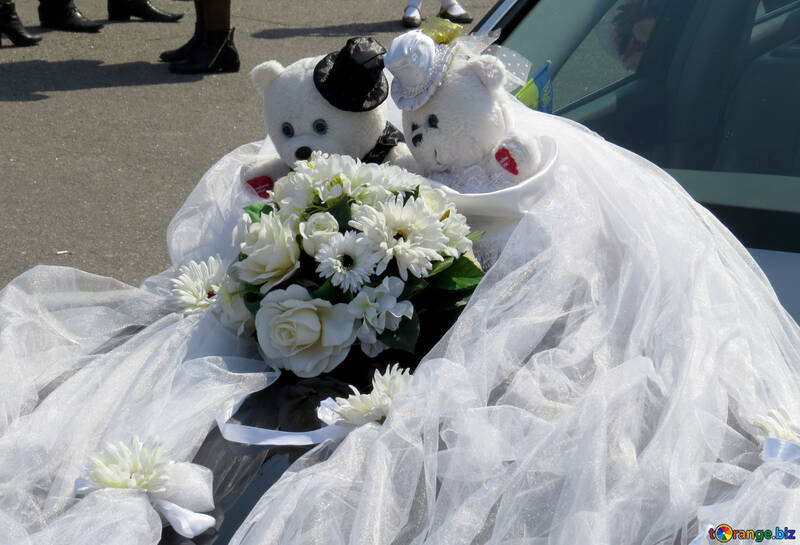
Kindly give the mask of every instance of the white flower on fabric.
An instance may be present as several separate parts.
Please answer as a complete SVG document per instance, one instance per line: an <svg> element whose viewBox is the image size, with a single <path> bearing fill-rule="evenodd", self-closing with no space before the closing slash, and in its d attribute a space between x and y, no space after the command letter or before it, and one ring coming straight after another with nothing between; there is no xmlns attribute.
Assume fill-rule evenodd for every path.
<svg viewBox="0 0 800 545"><path fill-rule="evenodd" d="M83 468L83 477L76 479L74 489L75 495L84 495L108 488L134 490L146 495L155 511L181 535L191 539L215 525L214 517L203 513L214 509L212 486L212 474L209 469L195 464L170 460L155 440L142 441L135 437L128 444L121 442L108 445L104 451L91 457L89 467Z"/></svg>
<svg viewBox="0 0 800 545"><path fill-rule="evenodd" d="M298 172L293 172L275 182L272 194L272 200L278 205L279 209L278 214L283 217L300 214L304 210L313 202L315 194L314 186L310 177Z"/></svg>
<svg viewBox="0 0 800 545"><path fill-rule="evenodd" d="M388 347L376 339L386 330L393 331L398 328L403 317L412 318L414 310L411 301L397 301L398 297L402 294L405 285L403 281L395 277L386 277L378 287L364 287L348 305L348 310L353 317L361 322L355 334L361 343L362 351L370 357L374 357Z"/></svg>
<svg viewBox="0 0 800 545"><path fill-rule="evenodd" d="M308 217L306 221L299 224L299 232L303 240L303 248L308 255L315 256L321 245L329 241L331 237L339 232L339 226L337 221L334 216L327 212L317 212Z"/></svg>
<svg viewBox="0 0 800 545"><path fill-rule="evenodd" d="M239 279L250 284L261 286L260 293L266 293L274 286L291 276L299 267L300 250L295 238L297 234L290 224L284 223L277 214L263 214L259 222L252 223L248 226L240 249L248 257L235 265Z"/></svg>
<svg viewBox="0 0 800 545"><path fill-rule="evenodd" d="M359 233L350 230L344 234L336 233L320 248L315 257L319 264L316 270L323 278L330 278L333 285L339 287L345 291L355 291L370 280L380 257L371 241Z"/></svg>
<svg viewBox="0 0 800 545"><path fill-rule="evenodd" d="M166 469L170 461L165 455L158 442L154 441L143 442L134 436L129 445L122 442L109 444L103 452L90 458L91 462L85 470L84 492L106 488L139 489L148 492L163 492L166 488L169 481Z"/></svg>
<svg viewBox="0 0 800 545"><path fill-rule="evenodd" d="M290 285L287 289L270 292L261 302L261 307L256 315L255 324L259 344L265 358L280 368L289 370L301 377L313 377L332 370L343 361L355 339L354 320L343 303L334 305L322 299L314 299L305 288L298 285Z"/></svg>
<svg viewBox="0 0 800 545"><path fill-rule="evenodd" d="M404 395L409 388L412 378L408 369L401 370L397 363L382 374L376 371L372 383L373 388L371 394L362 394L355 387L350 386L354 394L346 398L335 398L335 405L330 405L331 409L340 416L343 421L351 425L358 426L371 422L382 422L386 417L391 409L392 401Z"/></svg>
<svg viewBox="0 0 800 545"><path fill-rule="evenodd" d="M396 261L401 279L406 280L409 272L418 277L424 277L431 270L433 261L440 261L444 258L438 253L447 249L447 239L438 218L428 210L421 199L410 198L404 202L404 196L400 195L384 203L378 203L376 207L368 206L361 206L356 209L349 225L361 231L375 244L382 255L376 271L380 275L393 257Z"/></svg>
<svg viewBox="0 0 800 545"><path fill-rule="evenodd" d="M241 282L232 275L228 275L219 290L217 297L217 304L214 309L219 313L221 322L226 326L237 331L237 335L250 335L255 331L254 318L252 314L246 306L244 301Z"/></svg>
<svg viewBox="0 0 800 545"><path fill-rule="evenodd" d="M218 256L212 256L208 260L198 263L193 260L179 268L179 275L175 278L171 279L173 300L184 309L184 313L188 315L210 307L215 302L217 294L224 280L228 264Z"/></svg>
<svg viewBox="0 0 800 545"><path fill-rule="evenodd" d="M448 200L445 193L441 190L421 185L420 196L429 210L438 217L442 225L442 230L447 239L447 247L444 251L445 255L456 258L472 249L472 241L467 238L470 232L466 217L456 211L455 204Z"/></svg>
<svg viewBox="0 0 800 545"><path fill-rule="evenodd" d="M752 420L753 424L763 430L767 436L782 440L787 441L800 445L800 427L792 422L788 417L774 410L770 410L767 415L759 415Z"/></svg>

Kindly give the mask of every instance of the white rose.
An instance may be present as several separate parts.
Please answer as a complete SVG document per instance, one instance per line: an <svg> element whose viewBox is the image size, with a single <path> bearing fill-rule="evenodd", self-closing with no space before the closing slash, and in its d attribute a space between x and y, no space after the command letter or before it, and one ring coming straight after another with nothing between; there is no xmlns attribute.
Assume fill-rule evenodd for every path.
<svg viewBox="0 0 800 545"><path fill-rule="evenodd" d="M285 290L276 290L267 294L261 303L261 307L256 315L255 322L259 345L266 360L301 377L313 377L332 370L346 357L355 338L354 321L345 304L333 304L321 299L313 299L306 289L298 285L291 285Z"/></svg>
<svg viewBox="0 0 800 545"><path fill-rule="evenodd" d="M286 225L274 214L263 214L260 222L253 223L247 226L241 249L248 257L235 265L240 280L255 285L261 285L261 293L266 293L275 285L289 277L299 266L300 249L295 239L296 234L291 227Z"/></svg>
<svg viewBox="0 0 800 545"><path fill-rule="evenodd" d="M321 245L328 242L332 236L339 232L339 226L337 220L329 212L318 212L311 215L307 221L300 223L299 228L299 232L303 239L303 248L310 256L315 256Z"/></svg>

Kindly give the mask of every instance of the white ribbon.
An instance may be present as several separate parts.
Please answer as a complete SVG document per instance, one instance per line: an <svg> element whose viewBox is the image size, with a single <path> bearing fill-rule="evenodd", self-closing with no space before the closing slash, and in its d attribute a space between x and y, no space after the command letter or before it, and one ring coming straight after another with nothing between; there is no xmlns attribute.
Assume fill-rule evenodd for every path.
<svg viewBox="0 0 800 545"><path fill-rule="evenodd" d="M351 426L333 424L315 430L303 432L292 432L268 429L232 423L228 422L242 404L245 398L240 398L226 408L217 418L217 423L223 438L229 441L250 445L266 447L287 446L306 446L318 444L329 439L339 439L344 437L355 428Z"/></svg>
<svg viewBox="0 0 800 545"><path fill-rule="evenodd" d="M156 499L152 502L154 507L174 529L180 535L187 538L192 538L204 532L216 524L215 518L206 514L197 513L171 502L159 499Z"/></svg>
<svg viewBox="0 0 800 545"><path fill-rule="evenodd" d="M761 457L764 462L800 462L800 445L789 441L770 437L766 437L764 441Z"/></svg>

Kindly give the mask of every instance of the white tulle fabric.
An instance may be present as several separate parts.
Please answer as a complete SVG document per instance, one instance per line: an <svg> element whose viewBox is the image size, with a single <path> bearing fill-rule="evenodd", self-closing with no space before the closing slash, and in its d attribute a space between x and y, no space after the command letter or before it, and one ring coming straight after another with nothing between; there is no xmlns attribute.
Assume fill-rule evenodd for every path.
<svg viewBox="0 0 800 545"><path fill-rule="evenodd" d="M232 400L266 387L277 375L266 370L253 341L241 338L220 323L211 311L185 317L169 298L170 280L179 265L219 253L230 256L232 229L243 207L257 198L238 189L238 167L257 152L257 145L248 145L228 155L207 173L170 226L168 245L174 268L146 280L140 288L70 268L37 266L9 283L0 293L0 545L110 545L151 545L158 542L163 522L149 504L146 495L117 490L96 490L83 499L74 498L73 484L90 455L100 451L107 442L158 438L170 460L190 461L214 423L216 415Z"/></svg>
<svg viewBox="0 0 800 545"><path fill-rule="evenodd" d="M456 324L416 370L409 397L396 401L385 424L359 427L338 445L327 442L305 456L264 495L231 542L236 545L299 544L314 543L364 545L391 544L624 545L687 544L720 522L739 528L800 527L800 466L797 462L761 461L762 433L751 421L775 408L800 420L800 330L778 302L765 276L736 239L659 168L572 123L518 107L513 114L531 136L549 135L558 147L554 162L525 189L525 199L506 199L514 227L503 250ZM483 222L494 234L508 232L509 222ZM479 196L470 195L458 205L473 203L480 212ZM525 214L514 213L524 201Z"/></svg>

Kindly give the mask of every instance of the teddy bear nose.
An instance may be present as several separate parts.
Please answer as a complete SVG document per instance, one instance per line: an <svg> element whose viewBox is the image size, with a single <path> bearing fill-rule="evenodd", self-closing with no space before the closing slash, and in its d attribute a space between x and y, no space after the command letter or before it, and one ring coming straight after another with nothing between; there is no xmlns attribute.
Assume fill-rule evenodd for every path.
<svg viewBox="0 0 800 545"><path fill-rule="evenodd" d="M306 146L302 146L295 151L296 158L300 160L304 160L308 159L311 155L312 151L310 147Z"/></svg>
<svg viewBox="0 0 800 545"><path fill-rule="evenodd" d="M423 139L423 135L421 134L417 134L412 137L412 143L414 147L416 147L421 143Z"/></svg>

